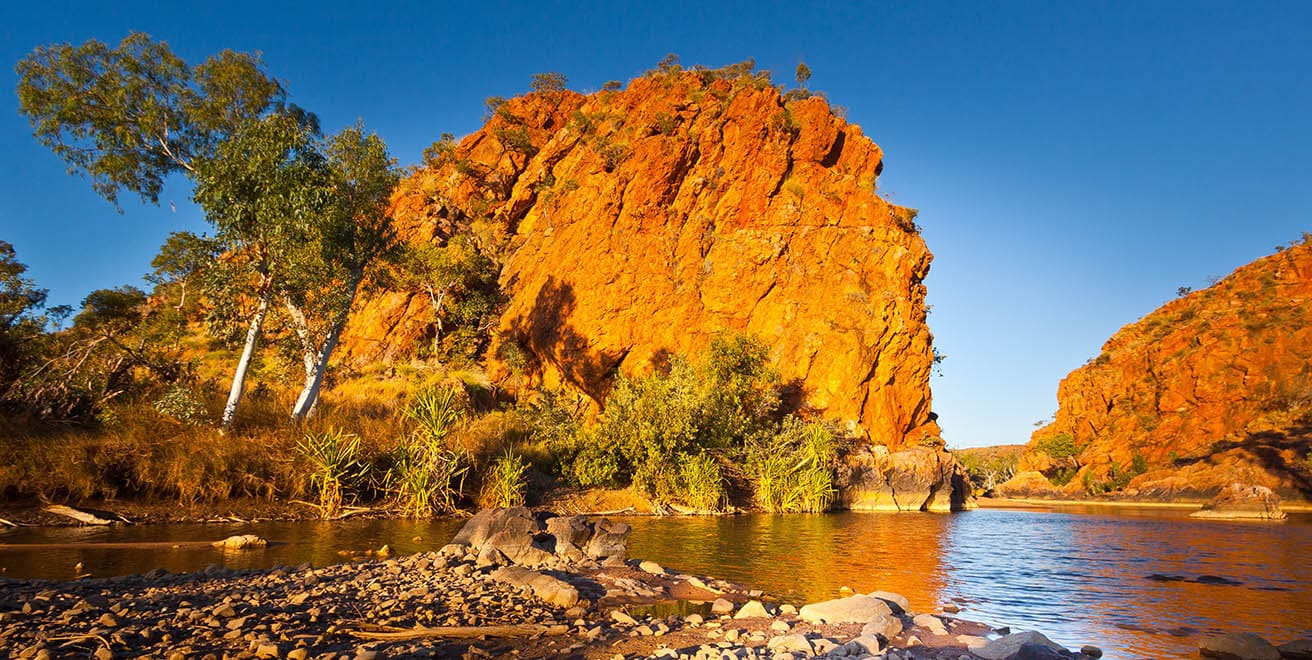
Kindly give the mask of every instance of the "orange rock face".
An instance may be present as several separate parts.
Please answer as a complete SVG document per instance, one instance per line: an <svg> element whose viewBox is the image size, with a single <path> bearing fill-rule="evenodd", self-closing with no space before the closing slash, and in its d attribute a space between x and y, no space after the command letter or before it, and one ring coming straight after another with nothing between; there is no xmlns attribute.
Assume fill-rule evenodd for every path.
<svg viewBox="0 0 1312 660"><path fill-rule="evenodd" d="M717 332L753 333L773 348L772 358L785 380L799 387L810 406L862 429L872 440L895 448L939 433L930 410L931 335L925 321L924 284L932 256L913 225L914 212L886 203L873 190L883 162L880 149L818 97L788 101L773 87L686 71L638 78L624 91L535 93L507 101L483 129L461 140L450 160L410 176L393 199L393 214L406 241L443 241L455 226L470 227L501 254L501 287L508 298L489 355L522 354L528 383L571 386L600 402L617 373L646 373L671 354L700 352ZM359 309L343 345L350 359L361 364L405 355L433 334L434 315L423 294L394 292L374 296ZM507 380L511 368L493 357L488 369L494 380Z"/></svg>
<svg viewBox="0 0 1312 660"><path fill-rule="evenodd" d="M1069 433L1078 449L1079 472L1062 490L1067 494L1097 493L1119 473L1126 497L1205 499L1234 482L1269 487L1289 500L1306 501L1312 493L1312 272L1312 241L1306 241L1243 267L1215 285L1173 301L1118 332L1105 344L1102 354L1061 381L1058 393L1060 408L1053 423L1035 432L1019 469L1052 472L1063 464L1035 451L1042 440Z"/></svg>

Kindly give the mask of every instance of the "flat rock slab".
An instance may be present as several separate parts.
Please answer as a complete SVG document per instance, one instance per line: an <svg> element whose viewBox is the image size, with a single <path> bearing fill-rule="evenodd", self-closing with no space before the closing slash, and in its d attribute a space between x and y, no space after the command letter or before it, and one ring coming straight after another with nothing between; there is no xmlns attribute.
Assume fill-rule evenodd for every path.
<svg viewBox="0 0 1312 660"><path fill-rule="evenodd" d="M868 595L855 595L849 597L805 605L799 611L800 618L809 623L868 623L880 617L892 617L893 613L887 602L880 598Z"/></svg>
<svg viewBox="0 0 1312 660"><path fill-rule="evenodd" d="M525 587L531 589L535 596L547 603L563 608L571 608L579 602L579 594L576 588L568 583L555 577L524 568L512 566L499 568L491 574L492 579L518 587Z"/></svg>

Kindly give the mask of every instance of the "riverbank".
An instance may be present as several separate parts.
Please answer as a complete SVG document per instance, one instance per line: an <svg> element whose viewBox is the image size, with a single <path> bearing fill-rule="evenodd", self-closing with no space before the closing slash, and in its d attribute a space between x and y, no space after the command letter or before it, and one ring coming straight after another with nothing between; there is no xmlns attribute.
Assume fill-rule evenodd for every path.
<svg viewBox="0 0 1312 660"><path fill-rule="evenodd" d="M538 571L511 565L506 555L473 546L453 546L403 557L321 567L307 565L259 570L230 570L213 566L194 573L176 574L159 570L131 576L70 581L0 579L0 645L17 658L95 657L228 658L312 658L358 660L385 657L466 657L576 658L867 657L877 654L888 659L1008 658L1026 641L1048 646L1051 657L1098 657L1057 651L1057 646L1033 635L1007 637L1008 630L959 619L951 613L916 614L898 594L878 593L805 606L785 603L747 587L711 578L672 572L648 562L577 558L569 562L548 558ZM615 541L627 526L598 524L597 537Z"/></svg>
<svg viewBox="0 0 1312 660"><path fill-rule="evenodd" d="M978 507L999 509L1020 508L1024 509L1062 507L1103 507L1117 509L1151 509L1193 511L1201 509L1206 500L1190 501L1176 501L1106 500L1049 499L1037 498L1006 498L978 497L975 501ZM1283 511L1294 513L1312 513L1312 504L1306 503L1284 501L1279 505Z"/></svg>

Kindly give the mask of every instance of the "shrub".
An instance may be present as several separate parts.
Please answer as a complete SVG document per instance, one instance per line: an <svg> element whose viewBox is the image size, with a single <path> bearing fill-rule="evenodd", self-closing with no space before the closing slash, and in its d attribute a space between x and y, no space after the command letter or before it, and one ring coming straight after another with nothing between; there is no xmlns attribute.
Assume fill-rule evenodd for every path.
<svg viewBox="0 0 1312 660"><path fill-rule="evenodd" d="M721 509L726 499L725 481L717 461L709 454L684 455L679 462L679 482L680 488L675 498L690 507L704 511L713 511Z"/></svg>
<svg viewBox="0 0 1312 660"><path fill-rule="evenodd" d="M415 393L403 410L403 414L418 426L417 432L429 438L440 440L446 437L463 416L464 407L455 388L443 387L422 390Z"/></svg>
<svg viewBox="0 0 1312 660"><path fill-rule="evenodd" d="M827 510L836 495L836 490L833 484L833 472L837 454L837 442L834 434L824 423L814 422L807 423L791 416L785 420L777 434L762 436L751 449L748 460L748 469L756 489L756 502L762 509L772 512L821 512Z"/></svg>
<svg viewBox="0 0 1312 660"><path fill-rule="evenodd" d="M413 434L403 440L392 453L392 464L385 475L385 486L405 514L416 517L430 515L435 512L450 512L455 510L463 494L465 479L469 470L470 460L468 454L459 448L449 448L441 440L420 434Z"/></svg>
<svg viewBox="0 0 1312 660"><path fill-rule="evenodd" d="M530 86L531 90L536 93L542 93L559 92L565 90L567 79L564 74L557 72L546 72L532 74Z"/></svg>
<svg viewBox="0 0 1312 660"><path fill-rule="evenodd" d="M307 478L312 492L316 493L322 515L326 518L334 517L340 509L346 495L353 486L367 474L368 468L360 459L360 437L338 430L331 430L323 432L306 432L296 446L302 457L308 463L309 471Z"/></svg>
<svg viewBox="0 0 1312 660"><path fill-rule="evenodd" d="M442 387L422 390L414 394L403 410L403 415L416 425L415 430L403 438L391 455L391 465L385 476L385 486L404 512L415 517L454 510L462 496L471 460L468 452L450 442L449 436L464 414L464 407L455 388Z"/></svg>
<svg viewBox="0 0 1312 660"><path fill-rule="evenodd" d="M1039 440L1035 445L1035 450L1058 460L1073 458L1077 456L1079 452L1073 436L1065 431Z"/></svg>
<svg viewBox="0 0 1312 660"><path fill-rule="evenodd" d="M204 404L200 397L191 389L182 385L173 385L154 403L154 409L162 415L170 417L186 425L199 425L206 422L206 412Z"/></svg>
<svg viewBox="0 0 1312 660"><path fill-rule="evenodd" d="M524 458L507 450L504 454L497 458L484 476L481 506L502 508L524 505L527 486L527 471L530 465Z"/></svg>
<svg viewBox="0 0 1312 660"><path fill-rule="evenodd" d="M630 483L659 504L682 501L719 506L723 499L723 480L717 464L703 453L713 449L741 450L751 436L776 430L779 401L779 377L767 364L768 350L752 337L717 337L701 359L695 362L678 355L670 359L667 370L638 378L618 377L596 426L556 441L559 475L574 486L612 486Z"/></svg>

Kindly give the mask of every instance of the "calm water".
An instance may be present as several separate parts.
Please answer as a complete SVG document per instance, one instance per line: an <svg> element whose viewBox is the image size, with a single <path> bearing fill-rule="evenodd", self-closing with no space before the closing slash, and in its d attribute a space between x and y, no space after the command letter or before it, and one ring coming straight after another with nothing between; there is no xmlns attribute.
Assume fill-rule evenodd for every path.
<svg viewBox="0 0 1312 660"><path fill-rule="evenodd" d="M860 592L881 589L903 593L917 610L936 611L952 603L964 609L960 616L1017 629L1039 629L1068 647L1093 642L1114 658L1194 656L1198 638L1219 631L1253 631L1279 644L1307 634L1312 622L1312 515L1295 515L1284 525L1192 520L1175 511L1098 512L1085 509L1080 512L983 510L950 515L904 514L753 515L721 518L634 518L630 553L677 569L742 581L797 603L834 597L843 585ZM255 533L280 543L263 550L226 555L211 549L0 549L0 565L10 577L71 578L77 561L98 577L163 568L173 571L195 570L212 563L234 567L343 562L339 550L362 550L387 544L400 554L432 549L444 544L462 523L445 521L362 521L103 528L19 529L0 533L0 544L213 540L234 533ZM1154 574L1173 577L1168 581L1147 579Z"/></svg>

